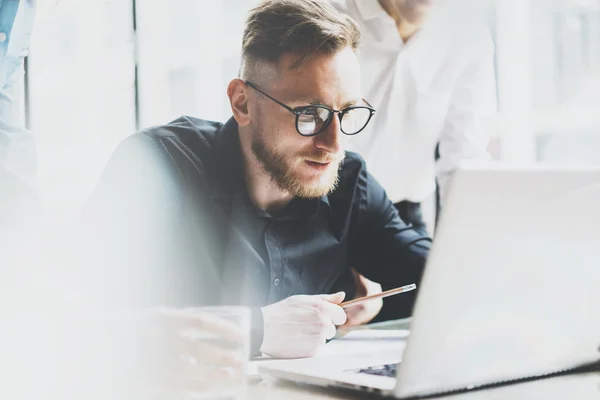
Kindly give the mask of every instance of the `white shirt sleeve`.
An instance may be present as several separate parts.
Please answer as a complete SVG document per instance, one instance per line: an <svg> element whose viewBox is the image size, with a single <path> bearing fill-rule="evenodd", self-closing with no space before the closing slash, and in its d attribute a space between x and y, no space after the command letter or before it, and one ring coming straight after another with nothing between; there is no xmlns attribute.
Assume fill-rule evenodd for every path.
<svg viewBox="0 0 600 400"><path fill-rule="evenodd" d="M440 194L442 201L446 197L453 174L463 160L481 160L490 158L487 148L491 134L492 123L496 110L496 84L494 62L494 47L490 36L485 36L485 41L481 41L474 47L475 51L458 78L451 94L449 107L439 139L439 151L440 157L436 164L436 175L440 189Z"/></svg>
<svg viewBox="0 0 600 400"><path fill-rule="evenodd" d="M32 2L20 2L15 15L4 15L3 18L13 18L12 28L10 32L4 33L5 41L0 52L0 168L4 169L24 182L30 185L34 185L36 166L36 153L33 135L24 128L22 100L24 73L23 69L24 59L28 53L28 45L33 26L35 15L35 9ZM0 8L0 12L6 11Z"/></svg>

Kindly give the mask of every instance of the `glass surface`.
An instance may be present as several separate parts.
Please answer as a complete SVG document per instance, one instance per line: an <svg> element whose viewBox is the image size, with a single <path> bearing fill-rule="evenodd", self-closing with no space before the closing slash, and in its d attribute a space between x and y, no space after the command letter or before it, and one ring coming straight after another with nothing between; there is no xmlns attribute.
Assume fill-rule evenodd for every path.
<svg viewBox="0 0 600 400"><path fill-rule="evenodd" d="M196 372L193 379L197 379L196 383L189 386L195 388L185 393L185 399L231 399L240 400L246 398L250 337L250 311L247 307L224 306L216 306L214 307L196 307L191 309L200 323L197 328L181 331L180 335L186 336L193 340L195 349L194 357L184 356L186 361L193 365Z"/></svg>

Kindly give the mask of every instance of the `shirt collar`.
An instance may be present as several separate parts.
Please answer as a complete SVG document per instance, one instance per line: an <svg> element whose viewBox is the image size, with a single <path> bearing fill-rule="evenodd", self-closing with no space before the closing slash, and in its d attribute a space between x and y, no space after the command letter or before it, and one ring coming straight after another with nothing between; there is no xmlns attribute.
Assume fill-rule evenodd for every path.
<svg viewBox="0 0 600 400"><path fill-rule="evenodd" d="M212 198L217 199L231 199L237 197L247 196L246 182L245 182L241 150L239 139L239 134L237 122L232 116L221 128L215 139L215 175L217 178L213 184L213 189L211 193ZM321 202L330 207L328 195L324 195L319 198Z"/></svg>
<svg viewBox="0 0 600 400"><path fill-rule="evenodd" d="M389 17L386 11L381 7L380 3L376 0L353 0L363 21L372 19L385 17Z"/></svg>

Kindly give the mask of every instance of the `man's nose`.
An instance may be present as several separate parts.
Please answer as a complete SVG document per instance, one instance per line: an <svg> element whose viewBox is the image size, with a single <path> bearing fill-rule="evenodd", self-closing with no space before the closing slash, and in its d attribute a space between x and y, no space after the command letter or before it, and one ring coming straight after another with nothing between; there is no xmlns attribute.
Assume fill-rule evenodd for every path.
<svg viewBox="0 0 600 400"><path fill-rule="evenodd" d="M319 148L328 152L332 154L338 154L342 150L341 141L341 136L342 136L340 120L338 115L334 114L331 121L328 126L325 130L315 137L315 145Z"/></svg>

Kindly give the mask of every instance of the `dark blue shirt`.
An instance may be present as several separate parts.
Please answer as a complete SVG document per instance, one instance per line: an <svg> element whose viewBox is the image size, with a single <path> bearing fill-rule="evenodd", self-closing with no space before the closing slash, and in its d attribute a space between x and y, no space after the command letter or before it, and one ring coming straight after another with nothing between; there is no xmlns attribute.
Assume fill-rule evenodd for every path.
<svg viewBox="0 0 600 400"><path fill-rule="evenodd" d="M276 213L269 213L252 206L245 184L237 124L233 118L224 124L183 117L167 125L151 128L129 138L118 147L86 209L86 214L97 218L92 224L96 236L103 231L102 250L105 256L120 247L110 265L127 260L118 274L139 264L144 268L132 268L140 276L150 273L165 277L163 269L168 266L170 279L161 279L161 285L151 286L151 297L166 292L172 297L160 297L160 302L167 301L185 305L206 304L238 304L259 307L299 294L319 294L345 290L350 298L355 293L351 267L370 279L398 286L420 281L431 241L403 222L383 189L367 171L364 161L356 154L348 152L340 169L338 187L328 195L313 199L294 198L287 207Z"/></svg>

